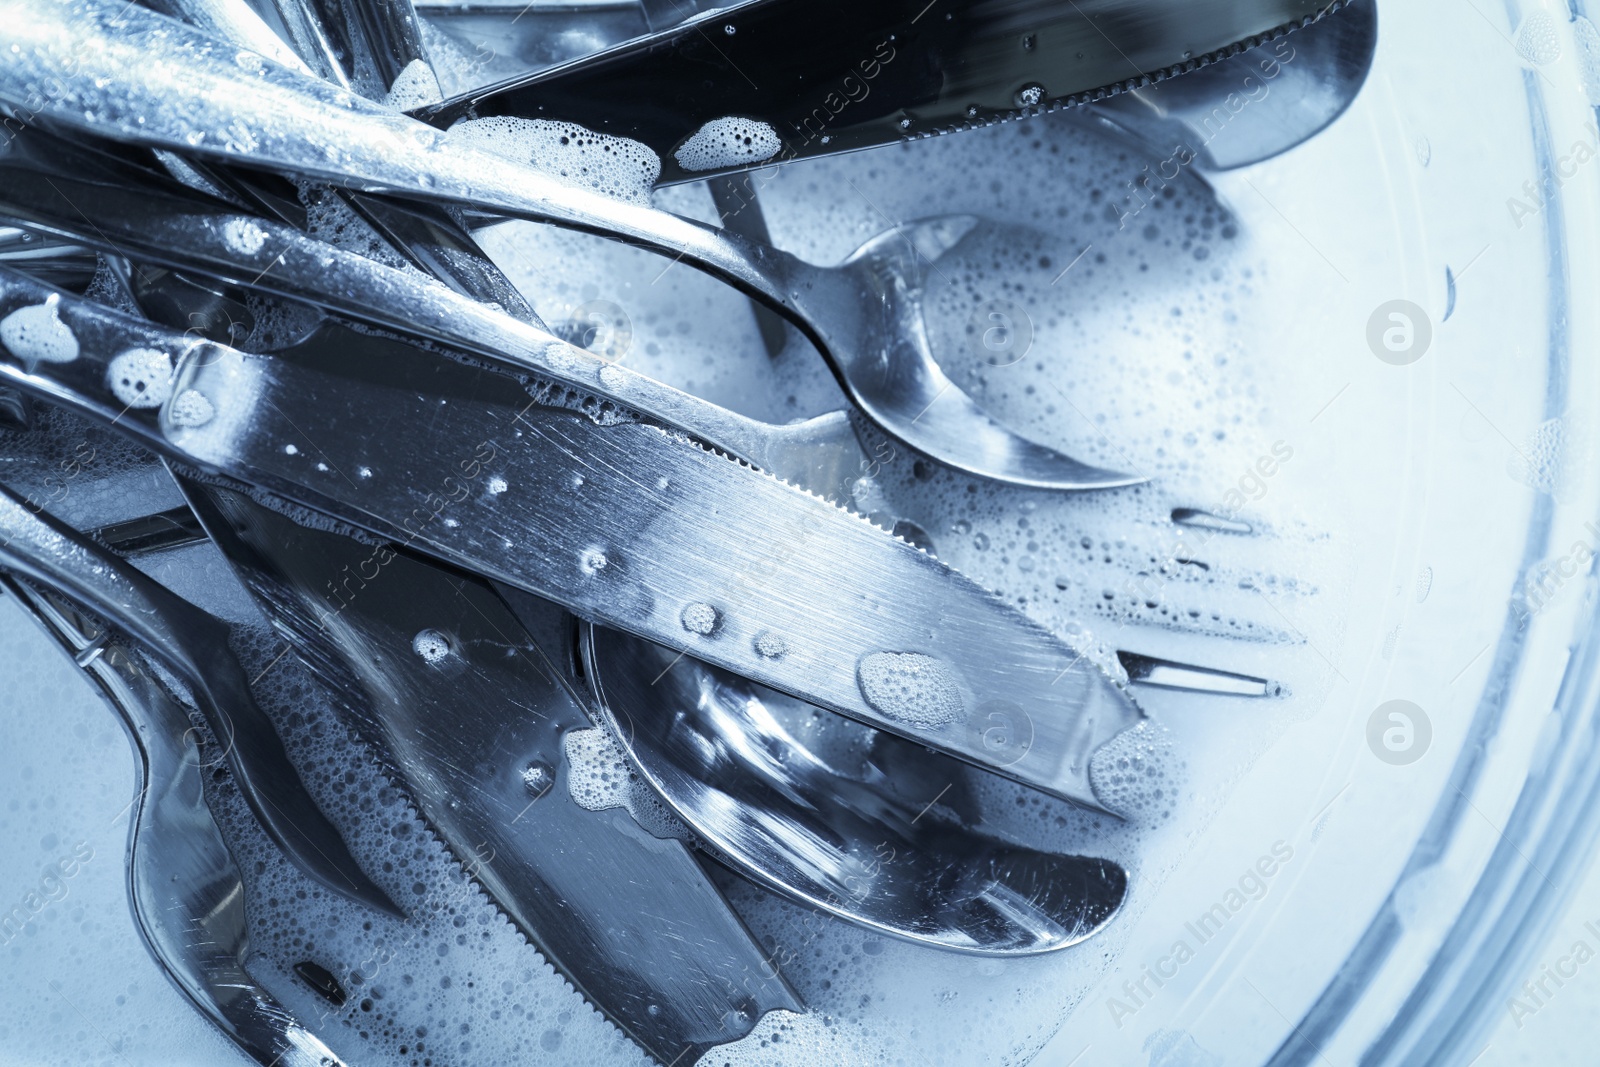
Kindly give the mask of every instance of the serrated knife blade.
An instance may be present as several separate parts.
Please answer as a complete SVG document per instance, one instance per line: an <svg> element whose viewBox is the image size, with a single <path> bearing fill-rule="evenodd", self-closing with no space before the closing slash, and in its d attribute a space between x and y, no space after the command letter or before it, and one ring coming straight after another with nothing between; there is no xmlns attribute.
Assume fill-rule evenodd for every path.
<svg viewBox="0 0 1600 1067"><path fill-rule="evenodd" d="M28 343L3 353L0 378L135 435L166 458L239 481L480 574L558 602L581 617L630 632L1064 798L1099 808L1088 770L1093 751L1142 717L1130 698L1091 660L952 568L839 507L649 423L593 419L575 410L540 406L511 378L446 359L395 338L326 322L305 342L268 358L153 326L0 269L0 329L23 314Z"/></svg>
<svg viewBox="0 0 1600 1067"><path fill-rule="evenodd" d="M1307 24L1340 5L1341 0L828 0L755 0L554 68L500 83L414 112L441 129L463 119L509 116L564 121L642 142L662 158L664 184L984 125L1099 99L1189 70ZM768 130L747 141L752 119Z"/></svg>

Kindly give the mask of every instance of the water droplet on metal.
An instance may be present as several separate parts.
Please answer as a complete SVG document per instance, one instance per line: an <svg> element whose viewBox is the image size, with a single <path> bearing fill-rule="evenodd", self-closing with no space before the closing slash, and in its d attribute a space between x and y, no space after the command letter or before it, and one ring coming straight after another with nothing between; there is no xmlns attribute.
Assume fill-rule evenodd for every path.
<svg viewBox="0 0 1600 1067"><path fill-rule="evenodd" d="M1041 104L1046 96L1046 89L1041 83L1032 82L1024 85L1018 89L1014 97L1015 104L1020 107L1032 107Z"/></svg>
<svg viewBox="0 0 1600 1067"><path fill-rule="evenodd" d="M521 776L523 784L531 799L539 799L551 789L555 780L555 776L550 767L542 762L536 761L529 764L522 772Z"/></svg>
<svg viewBox="0 0 1600 1067"><path fill-rule="evenodd" d="M211 421L215 414L214 407L208 398L197 390L190 389L182 392L173 400L168 416L173 425L188 428L199 427Z"/></svg>
<svg viewBox="0 0 1600 1067"><path fill-rule="evenodd" d="M715 607L705 602L696 602L685 606L680 615L680 622L685 630L702 636L708 636L715 632L721 620L721 616Z"/></svg>
<svg viewBox="0 0 1600 1067"><path fill-rule="evenodd" d="M430 665L437 665L449 657L452 651L452 644L448 636L438 630L429 628L418 632L412 642L413 651L422 658L424 662Z"/></svg>

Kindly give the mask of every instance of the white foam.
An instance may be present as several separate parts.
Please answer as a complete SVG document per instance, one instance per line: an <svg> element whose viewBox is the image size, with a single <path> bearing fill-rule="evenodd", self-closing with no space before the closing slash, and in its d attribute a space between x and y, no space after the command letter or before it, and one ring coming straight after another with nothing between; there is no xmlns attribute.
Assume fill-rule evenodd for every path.
<svg viewBox="0 0 1600 1067"><path fill-rule="evenodd" d="M266 629L244 633L247 675L261 675L262 705L277 721L292 758L366 870L407 913L405 921L394 920L329 893L306 879L267 839L229 785L218 790L226 827L248 878L254 975L347 1062L400 1066L415 1063L518 1063L536 1049L539 1062L557 1067L644 1067L649 1061L625 1036L588 1005L499 912L459 866L473 857L452 858L374 763L367 748L340 724L321 691L309 687L293 655L273 663L282 643ZM291 969L306 959L330 970L349 997L338 1009L316 994Z"/></svg>
<svg viewBox="0 0 1600 1067"><path fill-rule="evenodd" d="M0 344L26 364L30 372L40 363L65 363L75 361L80 353L79 343L70 328L59 318L58 307L60 295L51 293L43 304L21 308L0 319Z"/></svg>
<svg viewBox="0 0 1600 1067"><path fill-rule="evenodd" d="M1579 16L1573 20L1573 30L1579 49L1580 75L1587 100L1591 106L1600 107L1600 32L1592 21L1585 17Z"/></svg>
<svg viewBox="0 0 1600 1067"><path fill-rule="evenodd" d="M1518 54L1529 63L1536 65L1546 65L1558 59L1561 53L1559 33L1554 19L1546 12L1536 11L1524 18L1517 29L1515 44Z"/></svg>
<svg viewBox="0 0 1600 1067"><path fill-rule="evenodd" d="M657 797L652 788L633 771L622 748L608 731L597 728L571 730L562 737L563 749L568 765L568 789L575 802L588 810L601 811L617 808L625 809L646 831L658 837L685 840L690 837L688 830Z"/></svg>
<svg viewBox="0 0 1600 1067"><path fill-rule="evenodd" d="M416 634L412 643L413 651L427 663L431 665L439 664L449 656L453 648L448 637L437 630L425 629Z"/></svg>
<svg viewBox="0 0 1600 1067"><path fill-rule="evenodd" d="M637 204L649 204L651 190L660 175L660 160L647 146L631 139L600 134L573 123L505 117L460 121L448 131L452 139L534 168L564 184L594 191Z"/></svg>
<svg viewBox="0 0 1600 1067"><path fill-rule="evenodd" d="M771 631L764 631L757 634L754 640L754 647L757 653L764 658L773 659L782 658L789 650L788 641L782 636Z"/></svg>
<svg viewBox="0 0 1600 1067"><path fill-rule="evenodd" d="M266 240L266 232L256 223L247 219L231 219L224 223L222 229L224 242L231 250L244 255L253 255L261 250Z"/></svg>
<svg viewBox="0 0 1600 1067"><path fill-rule="evenodd" d="M686 171L695 172L731 167L746 166L766 161L778 153L783 144L773 126L758 120L726 117L709 121L686 140L674 153L674 157Z"/></svg>
<svg viewBox="0 0 1600 1067"><path fill-rule="evenodd" d="M716 629L720 620L720 615L714 606L700 601L686 605L680 614L680 623L686 631L703 636L710 636Z"/></svg>
<svg viewBox="0 0 1600 1067"><path fill-rule="evenodd" d="M575 802L589 811L599 811L626 806L632 786L632 774L628 767L624 753L606 731L594 728L570 731L563 736L563 746L569 767L568 788Z"/></svg>
<svg viewBox="0 0 1600 1067"><path fill-rule="evenodd" d="M174 399L169 412L169 417L173 425L181 427L198 427L210 422L215 415L215 409L207 397L197 390L190 389L184 391Z"/></svg>
<svg viewBox="0 0 1600 1067"><path fill-rule="evenodd" d="M431 66L424 60L420 58L411 61L397 76L385 97L384 104L399 111L409 111L441 102L444 98L440 83Z"/></svg>
<svg viewBox="0 0 1600 1067"><path fill-rule="evenodd" d="M875 652L862 657L857 670L859 687L867 703L880 712L901 722L926 727L942 726L962 719L964 712L959 686L948 666L938 659L919 653L897 652Z"/></svg>
<svg viewBox="0 0 1600 1067"><path fill-rule="evenodd" d="M1154 720L1146 720L1118 735L1095 752L1090 763L1091 780L1097 795L1103 804L1120 815L1147 823L1159 823L1171 818L1178 795L1178 770L1182 763L1174 757L1172 740L1166 728Z"/></svg>
<svg viewBox="0 0 1600 1067"><path fill-rule="evenodd" d="M148 348L134 348L113 357L107 371L107 383L117 400L130 409L155 409L165 403L172 393L174 368L171 358L166 352Z"/></svg>
<svg viewBox="0 0 1600 1067"><path fill-rule="evenodd" d="M938 266L953 282L928 289L929 336L946 371L1011 426L1104 467L1134 462L1153 484L1101 494L1039 494L979 483L868 439L862 443L880 463L870 495L888 519L916 522L942 557L1074 644L1097 650L1131 632L1229 645L1245 657L1264 647L1302 684L1259 588L1309 632L1327 611L1317 588L1333 572L1322 549L1300 562L1273 495L1246 508L1254 537L1180 530L1209 570L1174 560L1172 506L1210 507L1257 452L1252 431L1270 421L1268 372L1278 356L1241 350L1232 339L1267 287L1227 212L1200 180L1184 179L1122 229L1112 207L1137 169L1122 148L1066 121L1046 118L791 168L762 191L776 243L813 262L836 262L891 218L978 211L1047 232L1048 240L978 235ZM744 1042L714 1050L703 1062L778 1067L906 1061L928 1065L1027 1061L1101 977L1140 914L1141 901L1203 833L1233 774L1271 741L1291 702L1256 701L1245 715L1213 715L1202 725L1210 756L1183 740L1194 789L1168 738L1141 731L1096 754L1091 772L1107 803L1134 813L1126 822L1085 811L994 776L979 776L972 795L987 827L1037 847L1110 856L1137 874L1125 913L1083 947L1003 964L891 942L732 879L728 898L808 1005L806 1016L769 1015ZM337 722L294 682L288 656L269 672L292 754L370 872L414 913L405 925L372 916L305 883L242 814L238 824L267 873L252 877L253 939L280 995L297 1015L314 1020L330 1010L287 967L310 955L350 985L352 1004L323 1022L347 1061L392 1065L432 1056L435 1063L644 1063L477 895ZM778 423L840 407L839 391L820 359L768 360L743 297L688 270L590 236L512 223L479 235L537 307L571 308L602 298L625 306L635 331L627 367ZM985 366L964 333L973 311L999 295L1026 309L1035 322L1034 348L1014 367ZM615 744L593 758L568 750L570 780L584 793L602 766L613 779L586 797L649 820L639 785ZM672 211L715 219L704 187L684 184L655 194ZM266 636L247 673L263 670L282 647ZM1067 201L1040 193L1065 182L1082 193ZM848 178L862 188L862 198L830 197ZM1089 242L1095 246L1057 285L1051 283ZM357 985L350 972L369 956L378 960ZM581 557L592 572L606 559L598 546ZM237 405L211 388L225 420Z"/></svg>

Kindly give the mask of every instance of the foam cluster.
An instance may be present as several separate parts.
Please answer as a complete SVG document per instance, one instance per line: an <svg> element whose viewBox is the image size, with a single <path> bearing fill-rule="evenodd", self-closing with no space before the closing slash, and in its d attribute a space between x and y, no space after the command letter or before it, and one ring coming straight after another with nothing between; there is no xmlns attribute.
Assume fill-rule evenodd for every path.
<svg viewBox="0 0 1600 1067"><path fill-rule="evenodd" d="M567 185L590 190L635 204L648 204L651 190L660 175L660 159L639 141L597 133L573 123L512 117L494 117L459 122L449 130L452 139L531 167Z"/></svg>

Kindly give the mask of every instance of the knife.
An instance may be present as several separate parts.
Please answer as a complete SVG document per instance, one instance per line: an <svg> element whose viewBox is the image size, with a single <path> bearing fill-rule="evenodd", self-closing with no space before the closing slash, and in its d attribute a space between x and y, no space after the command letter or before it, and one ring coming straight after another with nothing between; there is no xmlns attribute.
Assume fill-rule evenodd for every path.
<svg viewBox="0 0 1600 1067"><path fill-rule="evenodd" d="M806 1010L682 843L651 836L622 809L588 810L575 800L569 780L586 769L569 765L562 743L568 733L593 726L571 695L575 622L555 608L551 633L531 634L486 584L403 552L298 525L238 493L183 481L184 491L201 522L288 643L327 687L460 860L504 912L589 1001L663 1063L691 1063L712 1046L741 1038L771 1009ZM425 634L437 639L437 658L429 660L415 650Z"/></svg>
<svg viewBox="0 0 1600 1067"><path fill-rule="evenodd" d="M1305 25L1338 6L1343 0L1077 0L758 0L729 9L709 11L673 28L555 68L506 81L413 113L441 129L463 119L507 116L564 121L642 142L661 158L663 184L991 124L1096 100L1191 70Z"/></svg>
<svg viewBox="0 0 1600 1067"><path fill-rule="evenodd" d="M1142 717L1127 694L1085 656L951 568L846 511L650 423L541 406L512 378L449 361L395 339L327 322L303 343L271 357L250 355L71 298L15 273L0 269L0 379L119 428L170 459L227 478L565 606L581 617L648 638L772 687L1068 799L1100 808L1088 772L1092 752ZM1000 712L1027 728L996 733L991 718Z"/></svg>

